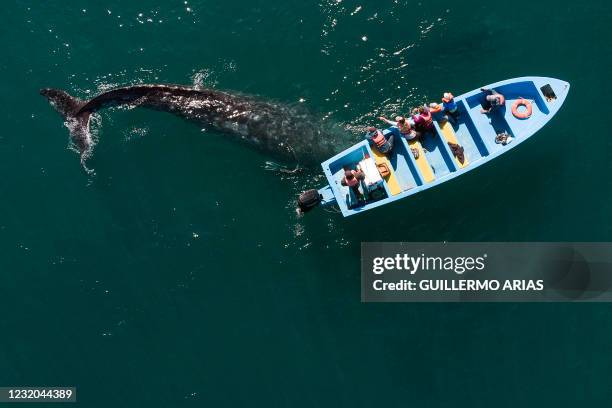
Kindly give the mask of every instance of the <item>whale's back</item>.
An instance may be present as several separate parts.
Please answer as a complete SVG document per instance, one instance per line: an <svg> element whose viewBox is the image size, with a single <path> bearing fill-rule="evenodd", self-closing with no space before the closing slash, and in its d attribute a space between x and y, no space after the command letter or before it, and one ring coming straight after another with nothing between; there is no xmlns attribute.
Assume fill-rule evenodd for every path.
<svg viewBox="0 0 612 408"><path fill-rule="evenodd" d="M45 96L63 117L70 132L71 139L80 152L82 166L93 151L93 140L89 127L91 114L107 106L127 105L141 106L171 113L195 122L201 126L208 127L230 134L284 160L303 162L316 162L334 152L332 134L323 130L320 122L302 108L295 106L263 100L247 95L233 94L212 89L201 89L161 84L159 85L137 85L112 89L96 96L88 101L83 101L60 89L43 89L40 93Z"/></svg>

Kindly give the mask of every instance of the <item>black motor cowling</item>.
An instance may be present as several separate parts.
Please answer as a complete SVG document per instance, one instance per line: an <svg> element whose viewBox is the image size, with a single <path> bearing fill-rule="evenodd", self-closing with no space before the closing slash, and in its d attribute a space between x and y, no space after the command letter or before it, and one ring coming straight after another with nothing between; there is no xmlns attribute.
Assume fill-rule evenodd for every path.
<svg viewBox="0 0 612 408"><path fill-rule="evenodd" d="M322 197L316 189L313 189L302 192L299 196L297 202L299 211L302 213L308 212L315 207L322 201Z"/></svg>

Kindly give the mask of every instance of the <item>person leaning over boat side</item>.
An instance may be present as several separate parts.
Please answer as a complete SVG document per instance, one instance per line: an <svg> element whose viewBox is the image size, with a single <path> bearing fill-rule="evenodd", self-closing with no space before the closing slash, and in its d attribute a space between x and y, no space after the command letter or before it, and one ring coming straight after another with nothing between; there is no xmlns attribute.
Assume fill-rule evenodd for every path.
<svg viewBox="0 0 612 408"><path fill-rule="evenodd" d="M409 120L408 120L402 116L396 116L395 121L392 121L382 116L379 119L392 126L391 131L397 130L400 136L402 136L409 140L416 139L417 135L416 131L412 127Z"/></svg>
<svg viewBox="0 0 612 408"><path fill-rule="evenodd" d="M434 128L433 122L432 115L428 107L424 105L417 108L413 113L412 117L414 121L417 134L419 133L433 132Z"/></svg>
<svg viewBox="0 0 612 408"><path fill-rule="evenodd" d="M389 139L386 138L382 132L382 131L374 127L368 127L368 133L364 136L371 144L376 146L379 151L384 154L390 154L393 148L394 138L393 133L390 133Z"/></svg>
<svg viewBox="0 0 612 408"><path fill-rule="evenodd" d="M494 109L505 105L505 97L494 89L481 88L481 91L486 95L485 99L485 103L481 111L483 114L491 112Z"/></svg>
<svg viewBox="0 0 612 408"><path fill-rule="evenodd" d="M345 175L341 181L341 185L351 188L354 193L357 197L361 197L361 193L359 190L360 181L365 179L365 174L361 171L349 170L345 170Z"/></svg>
<svg viewBox="0 0 612 408"><path fill-rule="evenodd" d="M438 122L445 122L445 121L449 120L449 118L445 113L443 109L442 105L439 104L435 102L433 102L429 104L429 109L431 113L432 117L432 119Z"/></svg>
<svg viewBox="0 0 612 408"><path fill-rule="evenodd" d="M445 92L443 95L442 100L444 112L446 113L447 117L449 117L453 123L457 122L459 118L459 112L457 104L454 100L453 94L449 92Z"/></svg>

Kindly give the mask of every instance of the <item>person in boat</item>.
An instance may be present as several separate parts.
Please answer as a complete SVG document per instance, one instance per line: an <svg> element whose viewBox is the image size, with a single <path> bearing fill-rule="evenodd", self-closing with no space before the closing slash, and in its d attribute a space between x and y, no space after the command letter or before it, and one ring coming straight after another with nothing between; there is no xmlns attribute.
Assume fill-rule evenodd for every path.
<svg viewBox="0 0 612 408"><path fill-rule="evenodd" d="M495 109L505 105L505 97L494 89L481 88L481 90L485 95L485 102L483 108L481 109L481 113L485 114L490 112Z"/></svg>
<svg viewBox="0 0 612 408"><path fill-rule="evenodd" d="M414 122L416 131L418 136L424 133L433 132L434 128L432 115L428 107L424 105L416 109L413 113L412 118Z"/></svg>
<svg viewBox="0 0 612 408"><path fill-rule="evenodd" d="M391 131L399 133L399 135L404 137L408 140L416 139L417 134L410 122L410 120L402 116L396 116L394 121L390 120L383 116L378 118L391 126Z"/></svg>
<svg viewBox="0 0 612 408"><path fill-rule="evenodd" d="M349 187L354 193L358 198L363 194L359 191L360 181L365 179L365 175L362 171L358 170L359 171L353 170L346 170L343 178L341 181L341 185Z"/></svg>
<svg viewBox="0 0 612 408"><path fill-rule="evenodd" d="M387 139L380 129L373 127L369 127L368 132L364 137L383 154L390 154L393 148L394 138L394 134L389 132L389 138Z"/></svg>
<svg viewBox="0 0 612 408"><path fill-rule="evenodd" d="M446 115L442 105L441 105L437 103L433 102L429 104L429 110L432 116L432 119L438 122L444 122L448 120L449 120L448 116Z"/></svg>
<svg viewBox="0 0 612 408"><path fill-rule="evenodd" d="M443 109L448 118L454 123L458 122L459 116L459 112L457 103L455 102L453 94L449 92L444 92L442 99L442 103Z"/></svg>

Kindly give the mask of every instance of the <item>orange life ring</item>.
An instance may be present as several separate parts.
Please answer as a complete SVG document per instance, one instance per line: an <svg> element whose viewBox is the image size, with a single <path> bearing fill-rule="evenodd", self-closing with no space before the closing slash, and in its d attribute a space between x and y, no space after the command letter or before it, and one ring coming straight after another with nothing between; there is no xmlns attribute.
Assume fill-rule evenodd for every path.
<svg viewBox="0 0 612 408"><path fill-rule="evenodd" d="M523 98L520 98L515 101L512 106L512 114L517 118L521 119L525 119L529 118L532 114L532 106L531 102ZM526 109L524 112L519 112L518 108L523 105Z"/></svg>

